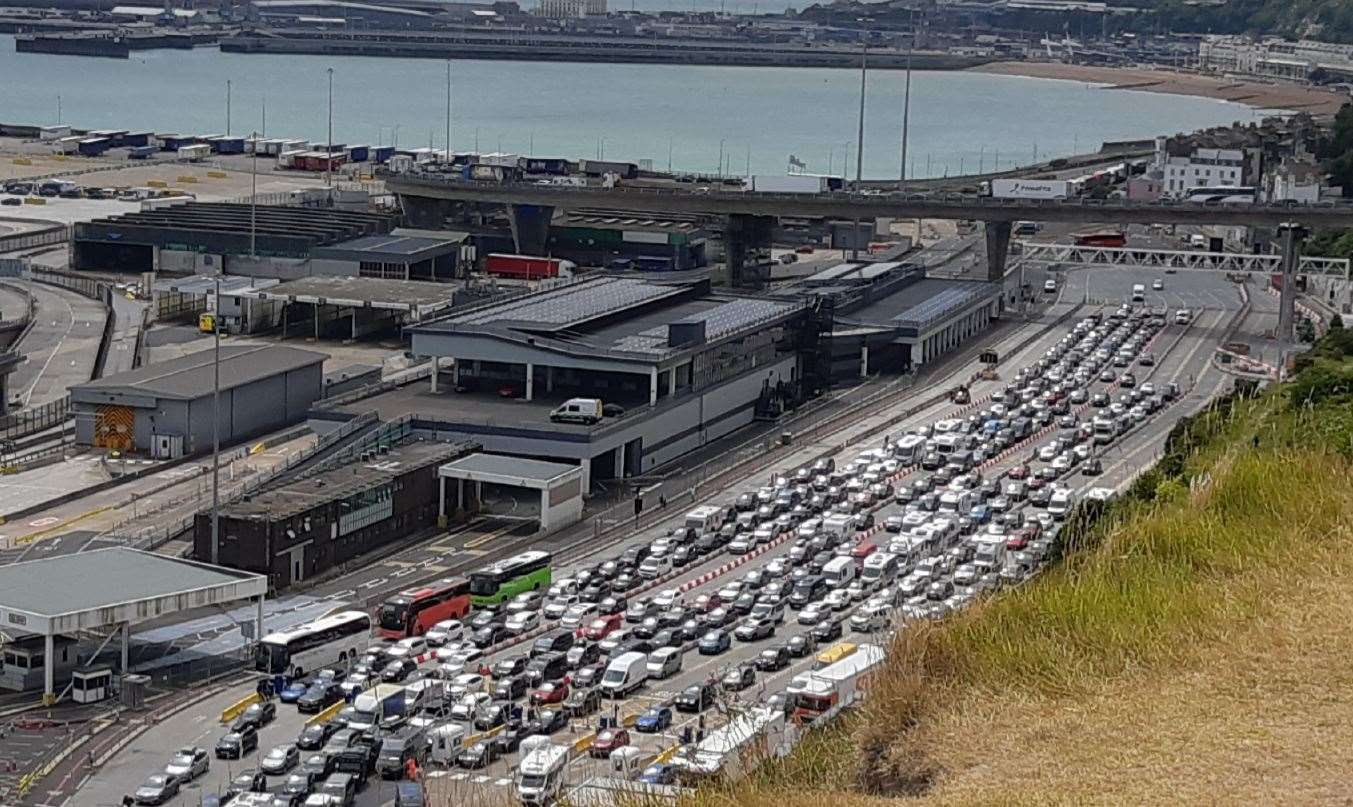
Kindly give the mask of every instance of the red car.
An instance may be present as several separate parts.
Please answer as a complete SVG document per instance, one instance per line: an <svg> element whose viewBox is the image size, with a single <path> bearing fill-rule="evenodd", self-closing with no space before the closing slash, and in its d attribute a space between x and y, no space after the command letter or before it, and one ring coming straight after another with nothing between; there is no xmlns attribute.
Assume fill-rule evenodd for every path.
<svg viewBox="0 0 1353 807"><path fill-rule="evenodd" d="M622 728L609 728L599 732L588 749L589 756L596 758L606 758L615 750L630 744L630 737L627 730Z"/></svg>
<svg viewBox="0 0 1353 807"><path fill-rule="evenodd" d="M620 627L623 621L623 614L617 613L593 619L587 626L582 629L581 633L584 638L594 641L599 641Z"/></svg>
<svg viewBox="0 0 1353 807"><path fill-rule="evenodd" d="M695 601L692 608L699 613L707 613L722 606L722 601L717 593L710 593L706 594L701 594Z"/></svg>
<svg viewBox="0 0 1353 807"><path fill-rule="evenodd" d="M1025 529L1020 529L1009 536L1006 541L1007 550L1016 551L1022 550L1027 547L1029 540L1029 532Z"/></svg>
<svg viewBox="0 0 1353 807"><path fill-rule="evenodd" d="M530 703L537 705L557 704L562 702L568 697L570 689L567 682L562 681L557 683L551 682L546 682L530 693Z"/></svg>
<svg viewBox="0 0 1353 807"><path fill-rule="evenodd" d="M1032 476L1026 480L1026 486L1030 491L1039 490L1047 485L1047 481L1037 476Z"/></svg>
<svg viewBox="0 0 1353 807"><path fill-rule="evenodd" d="M1028 478L1030 470L1027 465L1018 465L1010 469L1010 470L1007 474L1008 478L1018 480Z"/></svg>

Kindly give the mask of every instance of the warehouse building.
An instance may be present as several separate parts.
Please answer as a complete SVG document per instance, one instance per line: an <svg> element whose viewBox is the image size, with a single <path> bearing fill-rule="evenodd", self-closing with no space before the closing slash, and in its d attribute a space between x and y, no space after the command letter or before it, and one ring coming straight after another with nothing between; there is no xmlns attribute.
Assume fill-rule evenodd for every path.
<svg viewBox="0 0 1353 807"><path fill-rule="evenodd" d="M583 466L583 490L597 481L644 474L761 418L773 418L821 390L818 310L807 300L739 296L711 291L708 281L661 283L640 278L594 275L565 285L468 308L444 319L409 328L412 354L436 358L447 370L425 383L403 387L336 411L330 416L341 420L374 408L385 421L411 414L420 428L482 443L487 452ZM607 415L596 422L554 422L552 411L571 398L600 399Z"/></svg>
<svg viewBox="0 0 1353 807"><path fill-rule="evenodd" d="M70 394L77 444L168 459L210 451L213 445L214 351L203 351L71 387ZM219 435L223 446L300 422L322 392L324 354L283 346L256 345L220 347L219 387Z"/></svg>
<svg viewBox="0 0 1353 807"><path fill-rule="evenodd" d="M466 236L455 233L435 235L397 231L395 216L324 208L258 205L254 216L249 205L224 203L187 203L77 223L72 234L72 267L83 270L140 273L154 271L165 275L224 274L289 280L314 276L362 276L392 279L438 281L456 276Z"/></svg>
<svg viewBox="0 0 1353 807"><path fill-rule="evenodd" d="M321 574L399 539L438 525L440 480L437 469L449 462L473 453L479 446L468 442L436 442L409 434L398 440L386 442L341 462L331 462L300 477L220 508L218 560L222 565L266 575L271 590L280 590ZM194 558L211 558L211 519L208 513L199 513L194 524Z"/></svg>

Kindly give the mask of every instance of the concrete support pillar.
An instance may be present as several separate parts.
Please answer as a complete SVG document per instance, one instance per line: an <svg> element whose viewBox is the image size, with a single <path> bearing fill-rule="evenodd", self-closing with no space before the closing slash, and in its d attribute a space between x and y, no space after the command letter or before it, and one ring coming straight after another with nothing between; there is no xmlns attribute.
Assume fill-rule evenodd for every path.
<svg viewBox="0 0 1353 807"><path fill-rule="evenodd" d="M54 635L49 632L44 635L44 693L43 697L44 703L50 703L54 698L54 669L55 665L54 652Z"/></svg>
<svg viewBox="0 0 1353 807"><path fill-rule="evenodd" d="M860 377L863 378L867 377L869 369L869 350L867 344L861 344L861 356L860 361L861 365L860 372Z"/></svg>
<svg viewBox="0 0 1353 807"><path fill-rule="evenodd" d="M1007 255L1012 229L1012 223L1008 221L987 221L984 228L988 270L987 279L992 282L1001 282L1004 278Z"/></svg>
<svg viewBox="0 0 1353 807"><path fill-rule="evenodd" d="M255 641L260 641L264 635L264 623L265 603L266 599L265 595L261 595L256 599L255 612L255 623L254 627ZM126 664L124 650L124 666Z"/></svg>
<svg viewBox="0 0 1353 807"><path fill-rule="evenodd" d="M525 384L525 400L529 402L533 400L533 377L534 365L528 362L525 366L525 373L526 377Z"/></svg>
<svg viewBox="0 0 1353 807"><path fill-rule="evenodd" d="M668 396L671 397L675 395L676 391L676 381L677 367L671 367L668 371Z"/></svg>
<svg viewBox="0 0 1353 807"><path fill-rule="evenodd" d="M120 664L119 668L120 674L124 676L129 673L129 623L124 622L119 628L120 640ZM255 639L261 638L261 624L258 626L260 630L255 632ZM261 604L261 596L259 599Z"/></svg>
<svg viewBox="0 0 1353 807"><path fill-rule="evenodd" d="M446 508L446 492L445 488L446 482L445 478L439 475L437 479L439 510L438 509L439 524L445 526Z"/></svg>
<svg viewBox="0 0 1353 807"><path fill-rule="evenodd" d="M440 366L440 359L436 356L430 357L431 368L430 379L431 379L430 388L431 393L436 394L438 391L438 373Z"/></svg>
<svg viewBox="0 0 1353 807"><path fill-rule="evenodd" d="M625 452L623 444L616 448L614 453L613 478L620 479L624 477L624 458Z"/></svg>
<svg viewBox="0 0 1353 807"><path fill-rule="evenodd" d="M545 371L545 382L547 395L553 393L553 377L552 366L546 366Z"/></svg>
<svg viewBox="0 0 1353 807"><path fill-rule="evenodd" d="M460 385L460 362L453 360L452 371L453 388Z"/></svg>
<svg viewBox="0 0 1353 807"><path fill-rule="evenodd" d="M1309 231L1295 223L1288 222L1279 226L1279 234L1282 244L1282 283L1280 294L1278 337L1280 341L1291 343L1295 341L1295 325L1296 277L1301 246Z"/></svg>
<svg viewBox="0 0 1353 807"><path fill-rule="evenodd" d="M554 210L553 206L531 205L511 205L509 209L510 226L516 249L519 254L532 255L546 255L549 229Z"/></svg>
<svg viewBox="0 0 1353 807"><path fill-rule="evenodd" d="M583 495L586 496L590 488L590 482L591 458L583 458L580 462L582 473L581 486Z"/></svg>
<svg viewBox="0 0 1353 807"><path fill-rule="evenodd" d="M658 397L658 371L656 365L650 369L650 405L656 405Z"/></svg>
<svg viewBox="0 0 1353 807"><path fill-rule="evenodd" d="M549 492L547 488L542 488L539 492L540 497L539 504L539 508L540 518L539 527L541 531L548 531L551 527L549 512Z"/></svg>

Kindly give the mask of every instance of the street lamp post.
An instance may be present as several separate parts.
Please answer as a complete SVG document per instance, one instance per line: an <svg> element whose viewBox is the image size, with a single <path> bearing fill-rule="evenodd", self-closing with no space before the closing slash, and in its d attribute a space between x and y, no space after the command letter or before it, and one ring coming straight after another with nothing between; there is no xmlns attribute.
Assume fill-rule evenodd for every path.
<svg viewBox="0 0 1353 807"><path fill-rule="evenodd" d="M229 78L226 82L226 135L230 135L231 131L231 102L232 98L231 81Z"/></svg>
<svg viewBox="0 0 1353 807"><path fill-rule="evenodd" d="M252 137L254 144L251 162L250 224L250 253L251 259L256 259L256 219L257 195L256 182L257 174L256 170L259 139L258 132L254 132Z"/></svg>
<svg viewBox="0 0 1353 807"><path fill-rule="evenodd" d="M452 85L451 60L448 59L446 65L446 109L445 122L446 162L451 162L451 125L452 103Z"/></svg>
<svg viewBox="0 0 1353 807"><path fill-rule="evenodd" d="M213 564L219 563L219 471L220 449L220 376L221 274L217 273L215 280L215 286L213 326L214 353L213 368L213 395L212 402L213 424L212 482L211 537L210 557Z"/></svg>
<svg viewBox="0 0 1353 807"><path fill-rule="evenodd" d="M333 154L332 150L333 132L333 77L334 69L330 66L327 70L328 78L328 122L326 148L325 175L326 186L332 187L331 172Z"/></svg>
<svg viewBox="0 0 1353 807"><path fill-rule="evenodd" d="M911 36L907 51L903 117L902 122L900 168L900 184L908 179L907 166L907 161L909 126L909 110L912 70L912 57L916 34L913 9L911 16Z"/></svg>

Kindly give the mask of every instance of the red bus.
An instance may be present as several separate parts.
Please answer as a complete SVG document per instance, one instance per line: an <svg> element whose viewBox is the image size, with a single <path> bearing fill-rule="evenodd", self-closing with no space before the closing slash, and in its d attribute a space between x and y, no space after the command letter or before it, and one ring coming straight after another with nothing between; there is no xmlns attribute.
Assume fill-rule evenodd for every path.
<svg viewBox="0 0 1353 807"><path fill-rule="evenodd" d="M421 635L441 620L462 618L469 612L471 603L469 582L466 578L455 577L438 580L418 588L403 591L386 600L377 611L378 634L383 638L398 639Z"/></svg>
<svg viewBox="0 0 1353 807"><path fill-rule="evenodd" d="M1125 234L1120 231L1107 231L1078 234L1074 236L1075 244L1079 246L1125 247L1127 243Z"/></svg>

